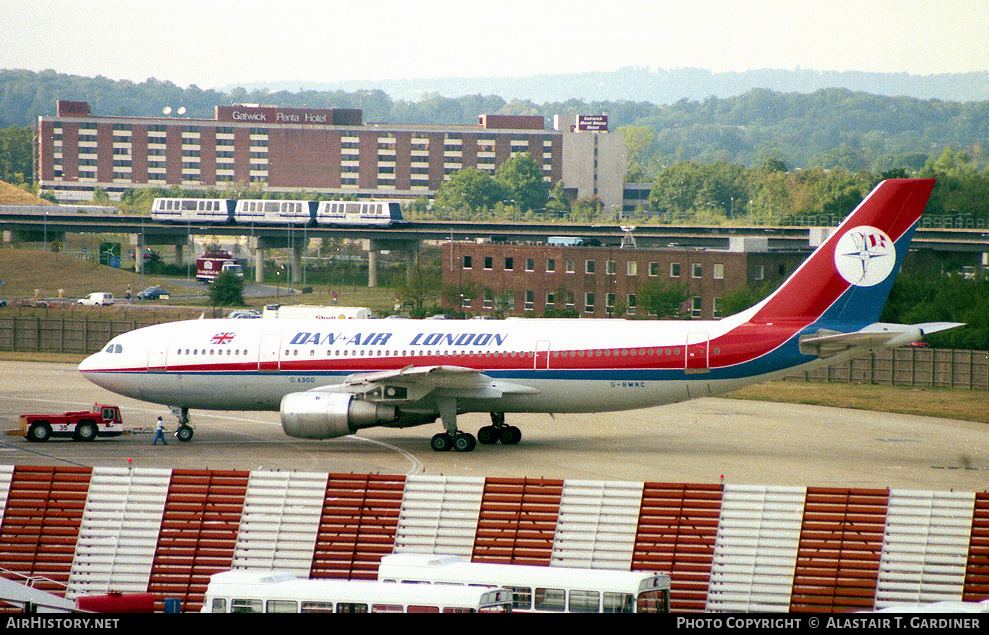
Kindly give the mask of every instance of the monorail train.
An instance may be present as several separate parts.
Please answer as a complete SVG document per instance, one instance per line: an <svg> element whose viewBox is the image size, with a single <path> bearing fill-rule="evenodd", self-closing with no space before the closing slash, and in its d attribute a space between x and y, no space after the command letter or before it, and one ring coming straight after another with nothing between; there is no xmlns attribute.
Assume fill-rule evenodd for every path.
<svg viewBox="0 0 989 635"><path fill-rule="evenodd" d="M163 198L156 198L153 203L150 217L155 221L228 223L232 220L236 201L232 199Z"/></svg>
<svg viewBox="0 0 989 635"><path fill-rule="evenodd" d="M316 213L315 220L318 225L334 225L338 224L353 225L377 225L386 226L402 220L401 206L398 202L390 201L324 201L319 204Z"/></svg>
<svg viewBox="0 0 989 635"><path fill-rule="evenodd" d="M225 223L249 224L347 226L385 226L404 221L400 203L396 201L325 201L321 202L293 200L240 199L156 198L152 206L151 218L156 221L168 222Z"/></svg>
<svg viewBox="0 0 989 635"><path fill-rule="evenodd" d="M246 224L256 223L267 224L298 224L305 225L312 224L317 203L312 201L286 200L241 199L237 201L233 218L234 222Z"/></svg>

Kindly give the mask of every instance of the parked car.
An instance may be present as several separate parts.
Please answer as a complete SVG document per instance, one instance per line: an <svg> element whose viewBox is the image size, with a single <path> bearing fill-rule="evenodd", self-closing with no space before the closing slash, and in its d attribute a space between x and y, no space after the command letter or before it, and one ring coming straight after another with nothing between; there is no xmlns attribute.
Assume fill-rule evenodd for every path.
<svg viewBox="0 0 989 635"><path fill-rule="evenodd" d="M168 297L169 293L163 288L159 286L152 286L140 291L137 295L137 299L152 300L157 300L163 297Z"/></svg>
<svg viewBox="0 0 989 635"><path fill-rule="evenodd" d="M78 300L78 304L95 306L102 305L114 305L114 298L112 293L104 292L96 292L89 294L85 297Z"/></svg>

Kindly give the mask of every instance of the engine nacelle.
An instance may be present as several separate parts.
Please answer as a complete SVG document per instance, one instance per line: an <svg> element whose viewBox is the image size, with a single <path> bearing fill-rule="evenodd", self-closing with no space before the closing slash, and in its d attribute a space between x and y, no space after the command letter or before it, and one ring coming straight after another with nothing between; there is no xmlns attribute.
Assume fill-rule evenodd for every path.
<svg viewBox="0 0 989 635"><path fill-rule="evenodd" d="M286 395L282 400L280 408L281 421L283 429L287 435L298 438L315 439L323 439L349 435L362 428L388 424L397 418L398 414L396 407L356 399L350 393L298 392Z"/></svg>

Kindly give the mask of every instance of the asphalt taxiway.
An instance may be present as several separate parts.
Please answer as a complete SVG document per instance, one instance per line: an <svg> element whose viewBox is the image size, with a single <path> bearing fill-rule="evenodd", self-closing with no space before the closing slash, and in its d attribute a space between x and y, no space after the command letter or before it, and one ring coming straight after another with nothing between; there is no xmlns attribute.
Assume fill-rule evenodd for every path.
<svg viewBox="0 0 989 635"><path fill-rule="evenodd" d="M119 404L131 433L121 437L85 443L61 440L32 444L22 437L0 435L0 464L139 467L248 470L261 469L324 472L521 477L567 479L695 483L719 483L984 491L989 481L989 429L985 424L945 419L810 406L714 398L627 412L592 414L508 414L508 422L521 428L523 439L517 446L479 445L472 453L433 452L428 439L441 428L437 424L402 430L371 428L352 436L321 441L293 439L283 434L277 412L191 412L196 437L186 444L170 436L168 446L152 446L154 423L159 414L173 431L176 421L166 407L119 397L87 382L72 364L0 360L0 430L16 428L21 413L83 409L95 402ZM490 421L485 413L460 416L461 429L473 432Z"/></svg>

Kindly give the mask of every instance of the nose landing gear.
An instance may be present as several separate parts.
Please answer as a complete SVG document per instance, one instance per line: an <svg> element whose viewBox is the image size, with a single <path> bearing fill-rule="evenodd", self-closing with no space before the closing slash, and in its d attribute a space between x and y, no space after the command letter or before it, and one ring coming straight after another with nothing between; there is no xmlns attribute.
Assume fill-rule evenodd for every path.
<svg viewBox="0 0 989 635"><path fill-rule="evenodd" d="M189 424L189 407L178 407L174 406L170 408L177 418L179 425L174 435L181 441L186 442L193 440L194 430Z"/></svg>

